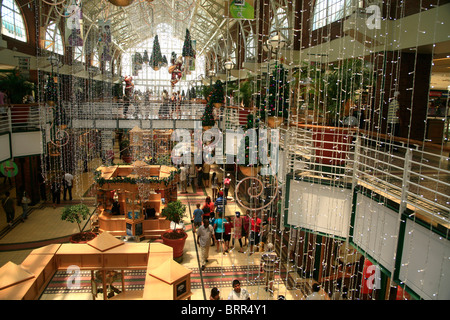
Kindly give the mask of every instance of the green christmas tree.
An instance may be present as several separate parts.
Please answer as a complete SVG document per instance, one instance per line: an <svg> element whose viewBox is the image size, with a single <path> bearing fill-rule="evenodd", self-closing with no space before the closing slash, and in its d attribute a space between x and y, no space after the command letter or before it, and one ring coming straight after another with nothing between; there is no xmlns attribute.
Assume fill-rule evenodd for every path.
<svg viewBox="0 0 450 320"><path fill-rule="evenodd" d="M263 101L260 101L260 115L263 120L266 115L270 117L276 116L286 118L288 114L289 104L289 82L287 78L288 73L281 64L280 66L275 66L275 69L270 77L268 92L268 96L266 93L261 97Z"/></svg>
<svg viewBox="0 0 450 320"><path fill-rule="evenodd" d="M207 104L205 108L204 113L201 119L202 123L202 126L214 126L215 122L213 114L214 106L213 107L213 102L210 100Z"/></svg>
<svg viewBox="0 0 450 320"><path fill-rule="evenodd" d="M193 48L189 30L187 29L186 28L186 33L182 51L182 56L184 57L188 57L195 58L195 52Z"/></svg>
<svg viewBox="0 0 450 320"><path fill-rule="evenodd" d="M159 70L164 61L162 56L160 46L157 35L156 34L154 40L153 44L153 48L149 63L150 67L152 67L155 71Z"/></svg>
<svg viewBox="0 0 450 320"><path fill-rule="evenodd" d="M149 61L149 58L147 50L145 50L144 53L143 57L143 61L146 65Z"/></svg>
<svg viewBox="0 0 450 320"><path fill-rule="evenodd" d="M223 83L219 80L217 80L213 87L211 95L210 100L212 103L223 103L225 98L224 93Z"/></svg>
<svg viewBox="0 0 450 320"><path fill-rule="evenodd" d="M53 75L49 75L45 91L45 101L50 102L48 101L56 102L54 103L58 102L58 90L57 85L54 81L54 79Z"/></svg>

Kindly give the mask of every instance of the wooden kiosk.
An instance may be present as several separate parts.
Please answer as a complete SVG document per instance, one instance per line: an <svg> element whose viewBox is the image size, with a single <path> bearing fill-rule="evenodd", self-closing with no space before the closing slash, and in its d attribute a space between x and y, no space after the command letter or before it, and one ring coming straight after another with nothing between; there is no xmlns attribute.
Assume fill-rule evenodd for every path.
<svg viewBox="0 0 450 320"><path fill-rule="evenodd" d="M108 232L115 236L131 236L143 238L159 238L170 226L170 222L160 215L166 203L177 200L177 184L179 177L179 170L173 166L155 165L149 165L144 162L137 161L129 165L119 165L107 167L102 166L97 169L97 199L98 205L97 209L99 228L99 232ZM114 201L119 204L119 212L115 214L112 210Z"/></svg>
<svg viewBox="0 0 450 320"><path fill-rule="evenodd" d="M93 299L98 298L97 291L101 285L103 289L103 299L108 299L107 289L108 285L108 275L112 272L122 274L122 281L121 292L110 298L116 300L175 300L190 299L191 295L190 276L191 270L184 267L173 261L173 248L160 243L129 243L118 239L107 233L103 233L87 243L81 244L66 243L62 244L52 244L32 251L20 265L9 262L0 268L0 300L34 300L38 299L58 270L68 270L73 271L73 266L77 266L81 270L90 270L92 275L91 286ZM127 291L124 284L123 276L124 270L146 270L144 290ZM94 273L101 273L100 282L95 281Z"/></svg>

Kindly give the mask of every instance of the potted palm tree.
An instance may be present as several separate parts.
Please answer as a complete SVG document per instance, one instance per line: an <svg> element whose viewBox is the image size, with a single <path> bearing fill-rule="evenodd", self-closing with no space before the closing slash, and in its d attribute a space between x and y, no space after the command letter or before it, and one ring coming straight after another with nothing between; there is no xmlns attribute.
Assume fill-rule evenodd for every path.
<svg viewBox="0 0 450 320"><path fill-rule="evenodd" d="M185 242L187 237L187 233L183 229L182 220L185 214L186 209L186 205L182 204L180 200L176 200L168 203L166 207L162 209L161 215L171 222L171 229L164 233L162 236L163 243L173 248L173 258L178 262L182 260L182 258Z"/></svg>
<svg viewBox="0 0 450 320"><path fill-rule="evenodd" d="M61 216L61 220L64 220L73 223L77 223L79 229L79 233L73 234L70 240L73 243L85 243L95 238L96 234L92 232L83 232L81 226L81 222L89 217L90 211L88 207L84 204L75 204L77 205L68 206L64 208Z"/></svg>

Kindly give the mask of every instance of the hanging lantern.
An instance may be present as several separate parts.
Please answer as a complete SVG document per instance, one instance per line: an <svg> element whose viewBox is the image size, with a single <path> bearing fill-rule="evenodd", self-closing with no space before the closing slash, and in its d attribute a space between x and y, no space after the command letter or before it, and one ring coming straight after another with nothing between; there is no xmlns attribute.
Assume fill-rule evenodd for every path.
<svg viewBox="0 0 450 320"><path fill-rule="evenodd" d="M129 5L133 3L134 0L108 0L110 3L116 6L124 7Z"/></svg>

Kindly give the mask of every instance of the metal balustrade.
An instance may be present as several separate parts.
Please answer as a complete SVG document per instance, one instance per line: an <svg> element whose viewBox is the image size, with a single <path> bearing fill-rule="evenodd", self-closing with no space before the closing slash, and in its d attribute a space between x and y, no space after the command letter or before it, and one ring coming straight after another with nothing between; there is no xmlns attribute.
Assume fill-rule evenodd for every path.
<svg viewBox="0 0 450 320"><path fill-rule="evenodd" d="M372 136L366 132L353 131L350 138L343 142L343 135L350 133L340 130L335 132L335 137L327 137L329 144L315 142L314 134L318 132L320 137L320 127L314 126L306 126L290 129L295 133L290 133L289 144L288 172L292 172L297 178L320 179L325 179L337 185L344 182L365 187L401 205L401 209L409 209L422 218L450 229L450 179L449 148L416 141L405 142L404 139L395 139L391 138L384 140L377 135Z"/></svg>
<svg viewBox="0 0 450 320"><path fill-rule="evenodd" d="M327 179L332 183L348 182L375 190L397 203L405 203L406 207L450 229L450 183L449 148L415 141L397 140L377 134L372 135L361 130L338 129L329 127L310 125L306 126L282 127L280 134L280 147L287 152L286 170L298 176L313 178ZM75 120L136 120L157 122L170 120L181 121L191 120L200 121L205 109L205 104L181 104L178 109L158 102L128 106L127 113L124 104L93 102L81 104L63 104L63 112L55 116ZM41 130L45 130L55 117L54 108L39 103L29 105L6 105L0 115L0 133ZM214 109L214 115L221 130L234 129L245 126L249 112L236 107L223 107ZM116 129L115 123L111 129Z"/></svg>

